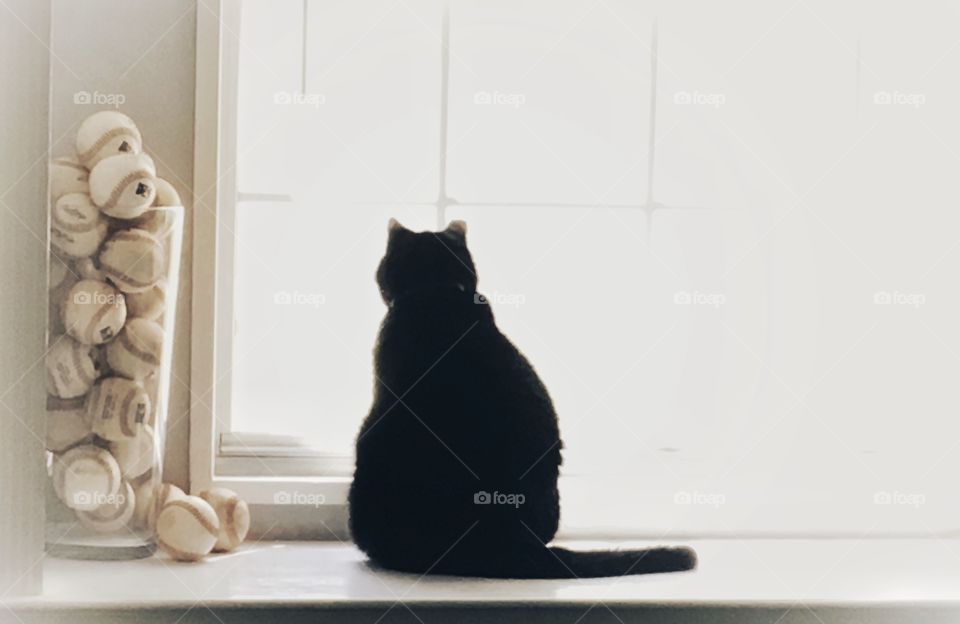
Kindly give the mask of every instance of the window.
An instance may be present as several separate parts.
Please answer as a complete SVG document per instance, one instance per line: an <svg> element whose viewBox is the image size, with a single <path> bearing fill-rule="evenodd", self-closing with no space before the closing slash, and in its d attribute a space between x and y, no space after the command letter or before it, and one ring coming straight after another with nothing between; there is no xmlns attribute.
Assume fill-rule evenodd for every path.
<svg viewBox="0 0 960 624"><path fill-rule="evenodd" d="M200 26L217 35L199 40L198 116L209 110L218 123L198 125L198 193L210 185L206 211L198 208L195 288L202 294L194 324L195 388L212 388L209 410L199 409L193 427L193 479L227 481L265 504L285 482L341 503L350 476L353 437L369 406L373 382L371 352L384 309L373 280L392 215L414 230L465 218L481 282L503 331L528 355L554 397L565 442L563 527L568 531L667 534L790 534L937 531L947 528L953 503L939 497L954 472L959 400L950 387L960 371L957 292L943 286L956 267L959 212L943 208L960 198L946 171L957 164L957 125L944 101L959 94L951 77L960 61L945 41L901 30L904 16L879 8L869 21L811 1L788 7L743 1L739 9L757 14L750 24L731 19L728 6L661 9L619 1L507 4L420 1L275 3L246 0L224 4L218 16L202 6ZM941 156L944 170L931 170L912 155L920 151Z"/></svg>

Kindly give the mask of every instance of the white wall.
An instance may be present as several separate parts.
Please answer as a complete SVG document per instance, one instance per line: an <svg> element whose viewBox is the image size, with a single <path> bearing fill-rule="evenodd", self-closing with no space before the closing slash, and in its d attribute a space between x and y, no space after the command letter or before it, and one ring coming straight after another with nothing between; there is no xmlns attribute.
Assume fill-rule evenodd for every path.
<svg viewBox="0 0 960 624"><path fill-rule="evenodd" d="M174 369L166 439L165 480L186 487L188 477L189 351L190 269L194 107L196 2L192 0L166 0L155 2L119 2L108 0L54 0L52 8L52 127L54 156L71 153L77 125L89 114L122 99L120 109L136 121L143 135L145 148L156 161L159 175L172 182L187 206L174 349ZM89 93L92 99L101 98L101 104L74 103L77 93Z"/></svg>
<svg viewBox="0 0 960 624"><path fill-rule="evenodd" d="M0 63L0 80L6 96L0 99L0 142L3 146L3 157L0 161L0 264L4 269L0 274L0 353L3 359L0 368L0 595L39 592L41 585L40 568L36 564L43 555L43 482L44 381L42 361L45 317L36 311L46 309L47 214L46 209L46 151L48 143L48 73L49 1L13 0L0 6L0 59L17 58L17 63Z"/></svg>

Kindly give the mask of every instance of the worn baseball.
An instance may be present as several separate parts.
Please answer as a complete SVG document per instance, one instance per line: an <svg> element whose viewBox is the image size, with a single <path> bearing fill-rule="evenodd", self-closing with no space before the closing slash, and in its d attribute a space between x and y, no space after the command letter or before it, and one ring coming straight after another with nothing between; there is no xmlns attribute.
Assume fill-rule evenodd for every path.
<svg viewBox="0 0 960 624"><path fill-rule="evenodd" d="M78 282L78 278L70 264L55 254L50 254L48 265L48 326L49 330L48 339L56 335L62 334L66 331L62 320L61 307L71 287Z"/></svg>
<svg viewBox="0 0 960 624"><path fill-rule="evenodd" d="M105 346L107 361L113 371L129 379L142 380L155 374L159 370L163 341L163 330L156 322L142 318L130 318L116 338Z"/></svg>
<svg viewBox="0 0 960 624"><path fill-rule="evenodd" d="M126 302L129 316L143 318L150 320L157 320L161 315L165 307L166 293L166 284L161 281L150 288L142 292L126 294Z"/></svg>
<svg viewBox="0 0 960 624"><path fill-rule="evenodd" d="M129 523L132 529L153 531L153 522L155 519L152 514L153 509L154 495L158 485L152 477L148 477L132 482L135 498L135 504L133 513Z"/></svg>
<svg viewBox="0 0 960 624"><path fill-rule="evenodd" d="M139 229L119 230L105 242L99 256L99 266L109 280L125 293L141 292L151 289L162 277L165 270L164 250L159 241L150 233Z"/></svg>
<svg viewBox="0 0 960 624"><path fill-rule="evenodd" d="M72 509L92 511L107 501L108 497L117 494L121 481L120 470L116 461L106 449L92 445L85 445L72 448L54 460L53 477L53 488L63 502Z"/></svg>
<svg viewBox="0 0 960 624"><path fill-rule="evenodd" d="M87 169L80 164L79 160L71 157L60 157L52 160L49 167L49 183L52 202L69 193L88 193L89 189L88 178L89 174Z"/></svg>
<svg viewBox="0 0 960 624"><path fill-rule="evenodd" d="M156 528L158 544L165 552L175 559L183 561L196 561L209 553L217 542L220 527L218 516L210 504L197 496L186 496L166 503L156 521Z"/></svg>
<svg viewBox="0 0 960 624"><path fill-rule="evenodd" d="M178 213L174 210L168 207L151 207L140 217L133 222L136 228L141 229L150 233L159 240L162 240L168 236L173 229L177 221Z"/></svg>
<svg viewBox="0 0 960 624"><path fill-rule="evenodd" d="M87 408L94 433L105 440L115 442L132 439L139 434L151 408L149 396L144 388L137 382L120 377L109 377L102 380L94 386L87 400Z"/></svg>
<svg viewBox="0 0 960 624"><path fill-rule="evenodd" d="M45 357L46 376L48 393L60 398L74 398L83 396L90 390L98 375L98 361L94 347L79 342L67 335L62 335L54 339Z"/></svg>
<svg viewBox="0 0 960 624"><path fill-rule="evenodd" d="M177 213L163 207L177 207L182 206L182 202L175 188L166 180L158 177L155 181L156 185L156 193L153 206L134 222L136 227L149 232L162 241L176 225Z"/></svg>
<svg viewBox="0 0 960 624"><path fill-rule="evenodd" d="M93 280L80 280L68 292L61 307L61 317L67 332L75 339L85 344L101 344L110 340L120 331L126 319L126 307L123 295L108 283Z"/></svg>
<svg viewBox="0 0 960 624"><path fill-rule="evenodd" d="M104 110L94 113L85 119L78 129L76 140L76 149L79 160L87 169L91 169L102 160L107 157L119 154L139 154L142 149L142 140L140 132L131 118L117 111Z"/></svg>
<svg viewBox="0 0 960 624"><path fill-rule="evenodd" d="M62 453L76 445L89 440L92 433L91 424L85 406L85 399L81 397L66 399L48 395L46 406L46 448L55 453Z"/></svg>
<svg viewBox="0 0 960 624"><path fill-rule="evenodd" d="M165 179L157 177L156 182L157 188L154 206L181 206L183 205L180 197L174 186L170 182Z"/></svg>
<svg viewBox="0 0 960 624"><path fill-rule="evenodd" d="M109 448L119 465L124 478L133 479L145 474L154 466L155 439L153 429L148 425L142 425L133 438L124 439L110 443Z"/></svg>
<svg viewBox="0 0 960 624"><path fill-rule="evenodd" d="M88 257L96 252L106 237L108 229L107 221L85 193L68 193L57 200L51 211L50 242L55 251L64 256L75 258Z"/></svg>
<svg viewBox="0 0 960 624"><path fill-rule="evenodd" d="M161 397L159 381L161 375L155 375L145 379L140 383L145 389L149 397ZM156 429L156 419L160 401L153 401L145 419L143 423Z"/></svg>
<svg viewBox="0 0 960 624"><path fill-rule="evenodd" d="M120 154L103 159L91 169L89 180L91 198L104 214L121 219L133 219L142 215L153 203L156 191L155 178L155 169L150 158L142 154Z"/></svg>
<svg viewBox="0 0 960 624"><path fill-rule="evenodd" d="M124 527L133 517L136 501L135 493L130 483L124 481L116 494L106 497L101 505L92 510L77 510L76 515L81 524L93 530L100 532L114 532Z"/></svg>
<svg viewBox="0 0 960 624"><path fill-rule="evenodd" d="M132 481L136 499L135 509L131 522L131 526L136 529L145 529L151 532L154 531L156 519L166 503L187 496L184 492L175 485L158 483L149 472L143 476Z"/></svg>
<svg viewBox="0 0 960 624"><path fill-rule="evenodd" d="M81 279L87 279L101 281L105 281L106 279L105 275L97 266L93 258L88 257L79 259L74 262L74 267L77 274Z"/></svg>
<svg viewBox="0 0 960 624"><path fill-rule="evenodd" d="M172 501L186 498L186 493L174 484L162 483L155 488L152 503L152 509L150 512L151 523L155 524L156 520L167 504Z"/></svg>
<svg viewBox="0 0 960 624"><path fill-rule="evenodd" d="M199 496L210 504L216 512L219 520L220 529L216 543L213 549L216 552L227 552L233 550L245 540L250 527L250 515L248 505L234 492L225 488L213 488L202 492Z"/></svg>

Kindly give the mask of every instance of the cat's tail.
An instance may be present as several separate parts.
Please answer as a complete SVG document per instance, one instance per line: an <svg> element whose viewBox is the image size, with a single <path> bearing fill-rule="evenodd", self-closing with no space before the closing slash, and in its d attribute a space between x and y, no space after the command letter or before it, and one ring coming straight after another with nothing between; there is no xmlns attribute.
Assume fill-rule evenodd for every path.
<svg viewBox="0 0 960 624"><path fill-rule="evenodd" d="M697 555L693 549L686 547L658 547L641 550L601 551L573 551L557 547L550 547L546 550L556 561L559 566L552 566L544 572L559 572L558 576L544 576L548 578L589 578L674 572L694 569L697 564Z"/></svg>
<svg viewBox="0 0 960 624"><path fill-rule="evenodd" d="M594 578L684 571L694 569L697 564L697 553L689 547L658 547L641 550L591 551L574 551L563 548L540 546L532 550L521 548L511 550L509 556L502 552L495 555L474 553L466 557L451 556L434 568L433 573L478 577L528 579Z"/></svg>

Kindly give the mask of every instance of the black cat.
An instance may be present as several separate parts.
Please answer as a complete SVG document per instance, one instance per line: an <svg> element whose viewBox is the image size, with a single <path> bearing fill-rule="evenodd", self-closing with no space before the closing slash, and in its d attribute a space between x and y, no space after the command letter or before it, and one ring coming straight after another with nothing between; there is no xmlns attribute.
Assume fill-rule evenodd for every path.
<svg viewBox="0 0 960 624"><path fill-rule="evenodd" d="M696 566L695 551L685 548L600 552L576 552L544 545L553 539L559 520L558 476L562 445L552 401L530 363L497 328L490 307L476 291L477 280L462 221L453 221L445 231L413 233L391 219L387 251L377 270L377 282L389 309L383 321L375 353L375 400L357 438L355 474L349 496L351 529L354 541L376 565L408 572L508 578L579 578L688 570Z"/></svg>

